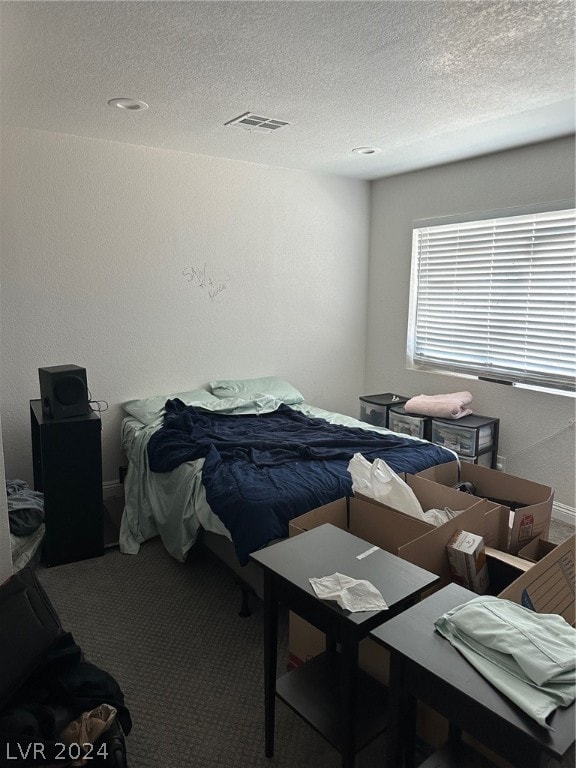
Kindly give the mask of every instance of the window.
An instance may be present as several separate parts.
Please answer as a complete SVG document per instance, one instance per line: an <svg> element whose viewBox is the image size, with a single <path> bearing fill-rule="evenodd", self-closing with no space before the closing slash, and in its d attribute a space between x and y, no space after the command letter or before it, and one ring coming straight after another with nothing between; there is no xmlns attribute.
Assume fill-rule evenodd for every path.
<svg viewBox="0 0 576 768"><path fill-rule="evenodd" d="M576 360L576 211L566 206L562 209L447 223L430 222L413 230L413 248L407 354L408 368L472 376L512 384L570 392L575 390Z"/></svg>

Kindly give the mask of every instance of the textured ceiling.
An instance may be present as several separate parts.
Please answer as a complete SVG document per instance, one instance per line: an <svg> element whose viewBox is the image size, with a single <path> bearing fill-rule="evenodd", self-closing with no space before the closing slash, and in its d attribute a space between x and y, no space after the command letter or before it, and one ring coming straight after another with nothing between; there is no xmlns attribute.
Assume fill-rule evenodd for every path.
<svg viewBox="0 0 576 768"><path fill-rule="evenodd" d="M0 2L1 48L1 118L3 124L307 170L370 179L573 133L574 129L574 5L572 0L499 1L477 0L296 1L122 2L31 2ZM272 134L254 133L224 124L247 111L292 124ZM136 112L109 107L108 99L126 96L149 103L149 110ZM352 148L371 145L383 149L378 155L354 155Z"/></svg>

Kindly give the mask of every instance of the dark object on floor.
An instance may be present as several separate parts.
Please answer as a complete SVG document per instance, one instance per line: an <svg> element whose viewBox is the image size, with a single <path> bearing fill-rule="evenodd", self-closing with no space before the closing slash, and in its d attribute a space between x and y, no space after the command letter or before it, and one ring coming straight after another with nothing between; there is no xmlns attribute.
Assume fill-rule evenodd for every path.
<svg viewBox="0 0 576 768"><path fill-rule="evenodd" d="M43 494L32 490L25 481L17 480L6 481L6 489L10 532L16 536L25 536L34 533L44 521L44 503Z"/></svg>
<svg viewBox="0 0 576 768"><path fill-rule="evenodd" d="M453 487L456 490L467 493L472 495L476 495L476 489L473 483L468 481L464 481L456 483Z"/></svg>
<svg viewBox="0 0 576 768"><path fill-rule="evenodd" d="M30 568L25 568L0 587L0 716L0 767L8 759L11 766L68 765L77 755L76 745L64 746L60 734L69 723L104 702L116 708L117 712L113 727L106 731L94 745L92 765L101 765L110 768L126 768L124 736L132 729L130 714L124 703L124 696L116 681L110 674L87 661L70 633L65 632L47 595Z"/></svg>

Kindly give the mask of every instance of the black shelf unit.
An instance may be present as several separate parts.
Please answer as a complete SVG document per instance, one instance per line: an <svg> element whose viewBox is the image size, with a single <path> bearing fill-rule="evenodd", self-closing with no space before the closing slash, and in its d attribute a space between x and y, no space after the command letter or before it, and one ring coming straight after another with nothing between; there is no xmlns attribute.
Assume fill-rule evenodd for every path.
<svg viewBox="0 0 576 768"><path fill-rule="evenodd" d="M404 405L412 397L391 393L360 396L360 420L378 426L386 427L400 434L406 434L424 439L455 451L461 461L484 465L496 470L498 452L500 419L473 414L455 419L446 419L406 411Z"/></svg>
<svg viewBox="0 0 576 768"><path fill-rule="evenodd" d="M380 427L388 427L389 419L389 411L392 406L401 405L407 401L409 397L390 392L372 395L363 395L359 397L360 405L360 420Z"/></svg>
<svg viewBox="0 0 576 768"><path fill-rule="evenodd" d="M43 559L48 567L103 555L104 543L101 443L101 421L99 415L93 412L85 415L58 419L44 418L41 400L30 400L30 412L34 489L44 494L45 531L43 550Z"/></svg>

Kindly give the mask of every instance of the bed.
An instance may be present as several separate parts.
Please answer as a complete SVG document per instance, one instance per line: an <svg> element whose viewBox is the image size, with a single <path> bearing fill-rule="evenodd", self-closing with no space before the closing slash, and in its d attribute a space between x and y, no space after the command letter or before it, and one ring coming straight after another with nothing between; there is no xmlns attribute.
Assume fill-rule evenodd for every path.
<svg viewBox="0 0 576 768"><path fill-rule="evenodd" d="M159 535L168 553L183 562L198 541L203 543L241 577L241 583L261 594L258 570L249 563L249 553L288 535L288 521L310 509L351 494L351 479L346 467L355 452L370 458L383 457L394 470L414 472L455 459L452 452L431 443L376 427L340 413L331 412L306 403L301 393L287 382L274 376L256 379L213 381L207 388L125 402L126 417L122 421L122 446L129 462L125 483L125 502L120 533L120 550L135 555L144 541Z"/></svg>

